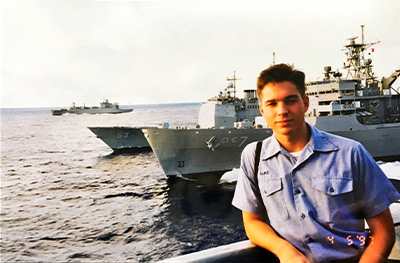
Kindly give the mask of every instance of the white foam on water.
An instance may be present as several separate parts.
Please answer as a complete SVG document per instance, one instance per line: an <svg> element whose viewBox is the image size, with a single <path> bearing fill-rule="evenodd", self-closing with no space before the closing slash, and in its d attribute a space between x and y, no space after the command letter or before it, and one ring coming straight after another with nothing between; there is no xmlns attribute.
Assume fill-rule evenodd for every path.
<svg viewBox="0 0 400 263"><path fill-rule="evenodd" d="M238 180L239 170L238 168L235 168L232 170L224 173L220 179L220 183L233 183L237 181Z"/></svg>
<svg viewBox="0 0 400 263"><path fill-rule="evenodd" d="M400 161L393 161L395 162L379 163L380 167L386 175L387 177L391 179L395 179L400 180Z"/></svg>

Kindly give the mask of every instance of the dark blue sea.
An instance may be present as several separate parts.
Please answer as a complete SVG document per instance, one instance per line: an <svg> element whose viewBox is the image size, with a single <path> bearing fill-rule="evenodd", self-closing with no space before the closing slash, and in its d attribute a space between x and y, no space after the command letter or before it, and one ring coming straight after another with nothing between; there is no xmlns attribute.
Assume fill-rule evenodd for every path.
<svg viewBox="0 0 400 263"><path fill-rule="evenodd" d="M146 105L132 106L134 112L114 115L74 115L52 116L49 108L39 109L1 109L1 262L151 262L245 239L240 212L230 205L234 188L233 184L221 184L211 188L180 179L168 180L153 153L149 152L113 155L111 150L86 127L91 126L130 126L159 125L163 122L169 122L171 128L177 126L195 127L200 103L190 104Z"/></svg>
<svg viewBox="0 0 400 263"><path fill-rule="evenodd" d="M52 116L49 108L39 109L1 109L1 116L1 262L152 262L246 239L239 211L230 205L235 185L226 183L211 187L180 179L171 180L167 178L152 152L112 155L112 150L92 133L87 126L137 126L160 125L164 122L169 122L171 128L184 126L195 127L200 104L188 104L149 105L133 106L134 112L114 115L74 115ZM387 175L400 176L400 162L380 163Z"/></svg>

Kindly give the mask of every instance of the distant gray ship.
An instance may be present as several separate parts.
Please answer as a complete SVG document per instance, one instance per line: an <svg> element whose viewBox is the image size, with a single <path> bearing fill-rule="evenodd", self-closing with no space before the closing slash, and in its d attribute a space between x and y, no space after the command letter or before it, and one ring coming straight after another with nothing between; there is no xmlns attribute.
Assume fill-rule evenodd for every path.
<svg viewBox="0 0 400 263"><path fill-rule="evenodd" d="M110 103L107 98L106 100L100 103L100 107L88 107L84 106L80 107L76 107L74 102L72 106L68 109L50 110L54 116L59 116L67 113L72 114L112 114L125 113L133 111L133 109L121 109L118 104L119 103Z"/></svg>
<svg viewBox="0 0 400 263"><path fill-rule="evenodd" d="M325 67L325 76L323 80L307 83L307 94L310 98L310 106L308 111L305 115L307 122L324 131L356 140L363 144L375 159L387 158L392 159L400 158L400 93L391 86L400 74L400 70L396 70L391 76L378 81L372 70L372 59L365 59L364 52L376 43L364 43L364 35L361 43L356 43L354 38L349 39L350 43L345 46L348 61L343 66L348 72L346 78L342 79L342 74L338 72L333 72L330 67ZM215 174L217 179L224 172L239 167L241 152L246 145L251 142L264 139L272 135L272 131L267 127L264 119L260 115L255 90L245 90L243 99L236 98L235 78L232 86L215 98L203 104L200 109L199 116L199 128L181 130L152 128L142 130L167 176L180 175L186 177L199 179L203 173Z"/></svg>

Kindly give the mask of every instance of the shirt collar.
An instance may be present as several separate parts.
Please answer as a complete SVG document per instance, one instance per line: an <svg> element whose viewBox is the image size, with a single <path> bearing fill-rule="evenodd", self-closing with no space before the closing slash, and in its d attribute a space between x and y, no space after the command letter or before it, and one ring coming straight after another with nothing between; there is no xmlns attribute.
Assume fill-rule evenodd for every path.
<svg viewBox="0 0 400 263"><path fill-rule="evenodd" d="M282 148L280 144L275 137L273 133L272 136L270 138L270 144L267 146L264 145L266 143L263 143L263 151L262 151L261 155L261 159L264 160L268 159L277 154L281 152Z"/></svg>
<svg viewBox="0 0 400 263"><path fill-rule="evenodd" d="M308 127L311 131L311 137L309 142L305 147L309 146L312 151L327 152L334 151L338 149L337 147L327 140L327 139L323 132L322 132L310 125L310 124L306 123ZM272 135L270 139L270 144L266 147L262 147L265 149L262 151L261 158L262 160L266 160L279 153L285 151L283 147L279 143L274 135Z"/></svg>
<svg viewBox="0 0 400 263"><path fill-rule="evenodd" d="M326 152L336 151L338 148L328 140L324 133L312 126L307 123L307 124L310 129L312 133L310 140L311 140L310 146L313 151Z"/></svg>

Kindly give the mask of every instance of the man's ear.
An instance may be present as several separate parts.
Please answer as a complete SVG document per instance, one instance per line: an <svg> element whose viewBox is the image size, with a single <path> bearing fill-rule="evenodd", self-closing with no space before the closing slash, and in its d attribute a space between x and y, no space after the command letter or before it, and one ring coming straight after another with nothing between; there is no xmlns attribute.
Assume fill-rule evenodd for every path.
<svg viewBox="0 0 400 263"><path fill-rule="evenodd" d="M304 112L308 112L307 111L309 107L309 97L306 95L304 95L302 99L304 104L304 108L305 108Z"/></svg>
<svg viewBox="0 0 400 263"><path fill-rule="evenodd" d="M260 113L263 114L263 112L264 114L262 105L260 102L259 107Z"/></svg>

